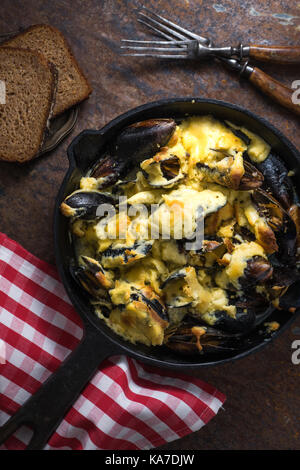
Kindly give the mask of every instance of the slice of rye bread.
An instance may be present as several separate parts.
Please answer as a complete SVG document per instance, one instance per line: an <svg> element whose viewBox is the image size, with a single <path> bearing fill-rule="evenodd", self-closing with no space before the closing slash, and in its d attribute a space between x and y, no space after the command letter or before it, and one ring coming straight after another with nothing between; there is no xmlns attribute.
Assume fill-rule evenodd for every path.
<svg viewBox="0 0 300 470"><path fill-rule="evenodd" d="M72 106L86 99L92 91L89 83L79 66L69 46L61 32L50 25L42 24L40 25L34 25L25 30L14 37L3 43L4 46L26 48L33 50L37 50L45 56L50 62L54 64L58 71L58 84L57 88L56 101L53 112L53 116L56 116Z"/></svg>
<svg viewBox="0 0 300 470"><path fill-rule="evenodd" d="M10 161L25 162L35 157L41 148L47 132L48 119L50 119L55 101L55 94L57 83L57 73L55 67L46 60L44 56L36 52L17 48L0 47L0 80L5 83L5 103L0 105L0 160Z"/></svg>

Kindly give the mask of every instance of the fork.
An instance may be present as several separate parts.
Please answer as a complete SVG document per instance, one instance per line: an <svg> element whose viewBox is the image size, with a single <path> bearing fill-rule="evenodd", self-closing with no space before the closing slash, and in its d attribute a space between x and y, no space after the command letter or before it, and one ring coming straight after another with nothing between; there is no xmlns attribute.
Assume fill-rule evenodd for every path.
<svg viewBox="0 0 300 470"><path fill-rule="evenodd" d="M133 50L134 51L139 51L135 53L122 53L125 56L165 58L186 59L204 59L212 57L223 57L232 58L234 48L230 47L225 47L219 48L206 46L202 44L197 40L185 40L153 41L131 40L122 39L122 42L127 44L121 46L121 49Z"/></svg>
<svg viewBox="0 0 300 470"><path fill-rule="evenodd" d="M131 55L135 57L154 57L170 59L191 59L211 58L222 62L226 67L239 73L240 76L249 79L250 82L268 96L293 112L300 115L300 105L299 100L295 99L296 91L291 89L277 81L257 67L250 66L248 60L245 62L232 58L225 54L229 54L228 49L232 49L236 52L239 48L215 48L212 42L209 38L198 35L186 29L143 7L143 11L138 12L139 17L138 21L168 41L150 41L122 40L122 53L125 48L132 52L126 53L121 55ZM240 49L245 46L240 45ZM211 49L210 53L207 51Z"/></svg>
<svg viewBox="0 0 300 470"><path fill-rule="evenodd" d="M258 45L253 44L246 46L240 43L237 47L228 47L216 48L215 53L228 58L235 56L240 59L247 58L252 58L259 61L286 64L295 64L300 63L300 46L280 46ZM139 22L145 25L153 31L172 41L172 36L175 35L177 39L185 41L187 39L186 35L188 35L189 39L195 39L204 46L212 48L213 46L210 39L196 34L189 31L151 11L145 7L141 8L149 14L147 15L141 11L137 12L140 15ZM200 55L201 59L204 55L204 49ZM138 41L126 41L134 43ZM151 42L147 43L151 46Z"/></svg>

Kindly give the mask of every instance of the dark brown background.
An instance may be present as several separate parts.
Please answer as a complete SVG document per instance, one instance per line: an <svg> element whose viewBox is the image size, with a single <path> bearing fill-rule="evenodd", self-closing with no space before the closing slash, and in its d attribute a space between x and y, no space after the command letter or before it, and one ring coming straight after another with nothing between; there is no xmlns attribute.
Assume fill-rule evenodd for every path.
<svg viewBox="0 0 300 470"><path fill-rule="evenodd" d="M300 4L298 0L269 0L265 2L232 0L211 2L196 0L162 0L158 1L86 0L2 0L0 8L0 34L36 23L49 23L59 28L67 37L82 67L90 79L94 91L90 99L81 106L78 122L72 134L54 151L24 166L0 163L0 229L39 257L54 264L52 224L54 200L68 165L66 151L68 144L83 128L99 128L121 113L146 102L168 97L193 96L214 98L240 104L269 120L300 148L299 119L264 97L246 82L239 82L237 77L213 63L195 64L126 59L119 56L119 38L136 38L145 36L144 29L136 23L134 9L144 4L155 11L197 32L209 35L220 45L237 45L239 41L272 44L299 45L300 27ZM228 396L225 408L202 430L165 446L164 449L299 449L300 415L299 379L300 367L291 363L292 341L300 338L299 319L293 327L266 349L237 363L194 372L198 377L216 386ZM262 65L263 69L290 86L293 80L300 79L299 66L287 67Z"/></svg>

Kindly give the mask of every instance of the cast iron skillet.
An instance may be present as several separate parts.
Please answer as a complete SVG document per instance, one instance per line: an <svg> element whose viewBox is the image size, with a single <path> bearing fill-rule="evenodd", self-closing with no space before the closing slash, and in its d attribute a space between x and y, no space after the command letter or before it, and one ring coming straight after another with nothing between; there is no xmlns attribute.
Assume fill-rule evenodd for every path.
<svg viewBox="0 0 300 470"><path fill-rule="evenodd" d="M32 449L43 448L69 408L104 359L109 356L124 354L154 366L176 369L183 371L221 364L241 358L262 348L281 333L295 319L296 315L283 311L274 311L268 321L279 320L281 327L270 337L266 337L259 332L260 327L253 331L240 351L211 357L200 356L190 357L179 356L163 347L147 347L139 344L135 345L125 341L106 326L94 313L84 292L78 289L69 272L69 266L73 258L73 252L68 232L68 220L61 215L59 209L60 204L65 197L78 187L79 179L101 155L107 142L114 138L122 128L135 122L150 118L164 117L183 118L187 115L213 114L217 118L230 120L243 125L262 136L283 159L289 168L294 170L299 168L300 156L295 147L276 129L263 119L238 106L220 101L194 98L162 100L138 107L116 118L100 130L85 130L76 137L68 148L69 169L65 177L56 200L54 219L54 230L56 261L60 276L68 294L83 323L84 331L82 339L78 346L60 367L0 430L0 441L5 441L21 424L28 424L33 428L34 434L27 448ZM299 187L299 174L296 174L294 184Z"/></svg>

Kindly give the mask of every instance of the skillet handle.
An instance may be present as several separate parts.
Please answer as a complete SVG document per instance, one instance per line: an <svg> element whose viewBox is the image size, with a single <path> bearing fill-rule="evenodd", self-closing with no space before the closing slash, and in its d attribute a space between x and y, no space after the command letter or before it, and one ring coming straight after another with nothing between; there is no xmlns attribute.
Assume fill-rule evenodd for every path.
<svg viewBox="0 0 300 470"><path fill-rule="evenodd" d="M34 433L26 449L31 450L43 449L52 434L56 429L66 413L79 395L81 391L93 375L100 364L107 357L121 352L118 350L112 351L112 343L110 342L91 325L87 323L82 340L77 347L66 359L54 374L52 374L33 396L28 399L25 403L0 429L0 445L23 424L28 425L33 428Z"/></svg>

